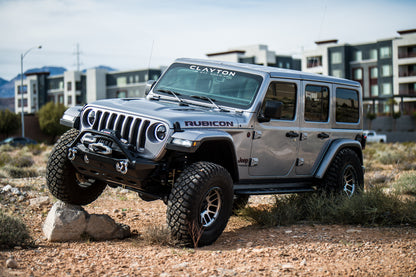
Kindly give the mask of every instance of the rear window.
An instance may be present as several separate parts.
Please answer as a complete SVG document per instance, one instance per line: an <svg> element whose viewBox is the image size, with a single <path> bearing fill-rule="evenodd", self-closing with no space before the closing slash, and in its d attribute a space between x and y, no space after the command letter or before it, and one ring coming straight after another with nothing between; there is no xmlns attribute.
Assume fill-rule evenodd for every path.
<svg viewBox="0 0 416 277"><path fill-rule="evenodd" d="M336 121L343 123L357 123L359 120L359 102L358 91L350 89L342 88L336 88Z"/></svg>

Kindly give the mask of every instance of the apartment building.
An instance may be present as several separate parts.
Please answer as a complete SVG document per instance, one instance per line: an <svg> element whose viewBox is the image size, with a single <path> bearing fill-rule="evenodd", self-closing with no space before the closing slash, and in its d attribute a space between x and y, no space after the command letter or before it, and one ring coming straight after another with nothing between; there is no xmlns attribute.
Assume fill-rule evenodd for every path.
<svg viewBox="0 0 416 277"><path fill-rule="evenodd" d="M89 69L84 72L76 71L67 71L60 75L49 76L49 72L28 73L23 81L23 88L21 88L21 80L15 82L15 109L16 113L20 113L22 109L22 92L23 94L23 109L25 114L34 114L45 104L50 101L63 104L68 107L85 104L100 99L111 98L140 97L144 97L145 85L148 80L157 80L162 73L162 69L148 69L128 71L110 71L100 68Z"/></svg>
<svg viewBox="0 0 416 277"><path fill-rule="evenodd" d="M386 39L381 39L374 42L355 44L338 44L337 40L316 41L316 49L305 51L302 56L302 70L308 72L334 76L354 80L358 82L362 85L364 98L364 109L366 113L385 114L391 114L394 112L400 112L403 114L410 114L416 111L416 29L408 30L398 31L399 36L394 38Z"/></svg>
<svg viewBox="0 0 416 277"><path fill-rule="evenodd" d="M275 51L269 50L267 45L253 45L249 46L245 46L239 47L229 50L222 52L218 52L206 54L209 59L232 62L245 63L255 64L290 69L301 70L301 63L300 59L293 58L292 56L282 55L276 55Z"/></svg>

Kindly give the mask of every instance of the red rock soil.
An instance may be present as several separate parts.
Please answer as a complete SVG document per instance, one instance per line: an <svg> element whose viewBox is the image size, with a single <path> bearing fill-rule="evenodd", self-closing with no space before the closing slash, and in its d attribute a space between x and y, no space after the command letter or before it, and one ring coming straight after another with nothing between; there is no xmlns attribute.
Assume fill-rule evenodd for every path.
<svg viewBox="0 0 416 277"><path fill-rule="evenodd" d="M213 245L196 249L192 249L151 244L144 236L149 230L149 226L157 226L165 224L165 206L162 201L144 202L132 192L109 188L99 199L84 208L91 214L108 214L118 222L127 224L139 235L124 240L104 241L96 242L86 239L80 242L50 243L43 238L41 227L51 206L41 208L28 206L28 200L15 204L3 203L1 207L16 212L28 225L31 233L38 247L31 249L0 250L0 276L416 276L416 229L408 227L384 228L365 228L358 226L318 225L309 224L267 228L261 228L240 217L232 216L223 234ZM25 191L36 189L29 193L29 198L48 194L43 177L9 182ZM269 197L252 197L249 205L257 205L263 202L271 202ZM12 255L19 266L14 269L6 268L5 261Z"/></svg>

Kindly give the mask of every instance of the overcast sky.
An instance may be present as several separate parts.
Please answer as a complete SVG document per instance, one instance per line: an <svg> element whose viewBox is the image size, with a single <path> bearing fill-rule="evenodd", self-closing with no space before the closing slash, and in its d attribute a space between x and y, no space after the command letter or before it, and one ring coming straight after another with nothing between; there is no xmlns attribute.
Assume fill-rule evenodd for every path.
<svg viewBox="0 0 416 277"><path fill-rule="evenodd" d="M346 1L328 0L298 0L294 1L268 0L152 0L18 0L0 0L0 77L8 80L16 76L20 71L20 54L37 45L43 45L42 50L33 50L24 59L24 70L35 67L50 66L61 66L71 70L76 70L76 44L80 44L82 68L88 68L100 65L105 65L121 70L140 69L168 64L179 57L206 58L207 53L224 51L246 45L265 44L278 54L301 54L303 49L314 49L314 41L338 38L340 43L354 43L369 42L398 36L397 31L416 28L416 0L350 0Z"/></svg>

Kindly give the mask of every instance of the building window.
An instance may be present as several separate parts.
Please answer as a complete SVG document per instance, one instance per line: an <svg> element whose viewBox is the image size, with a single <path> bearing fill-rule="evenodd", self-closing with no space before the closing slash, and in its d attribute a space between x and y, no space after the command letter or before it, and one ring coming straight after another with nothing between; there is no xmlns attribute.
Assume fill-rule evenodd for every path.
<svg viewBox="0 0 416 277"><path fill-rule="evenodd" d="M23 94L26 94L27 92L27 85L23 85ZM22 94L22 91L21 86L18 86L18 94Z"/></svg>
<svg viewBox="0 0 416 277"><path fill-rule="evenodd" d="M61 94L59 95L58 96L58 103L63 104L64 104L64 96L65 95Z"/></svg>
<svg viewBox="0 0 416 277"><path fill-rule="evenodd" d="M312 57L307 57L307 68L311 68L315 67L322 66L322 57L320 56L316 56Z"/></svg>
<svg viewBox="0 0 416 277"><path fill-rule="evenodd" d="M354 52L354 61L362 61L362 51L358 50Z"/></svg>
<svg viewBox="0 0 416 277"><path fill-rule="evenodd" d="M139 75L135 75L135 82L138 83L139 83Z"/></svg>
<svg viewBox="0 0 416 277"><path fill-rule="evenodd" d="M342 71L337 69L338 70L332 70L332 76L340 78L342 78Z"/></svg>
<svg viewBox="0 0 416 277"><path fill-rule="evenodd" d="M378 56L377 49L371 49L370 52L370 59L375 60L377 60Z"/></svg>
<svg viewBox="0 0 416 277"><path fill-rule="evenodd" d="M353 123L357 123L359 120L359 109L358 92L354 90L341 88L336 88L336 122Z"/></svg>
<svg viewBox="0 0 416 277"><path fill-rule="evenodd" d="M288 62L286 62L286 68L289 69L290 69L290 63Z"/></svg>
<svg viewBox="0 0 416 277"><path fill-rule="evenodd" d="M117 86L126 86L127 82L127 78L124 76L120 77L119 76L116 80Z"/></svg>
<svg viewBox="0 0 416 277"><path fill-rule="evenodd" d="M130 76L129 78L129 82L130 84L134 83L134 76Z"/></svg>
<svg viewBox="0 0 416 277"><path fill-rule="evenodd" d="M305 89L305 108L304 117L305 121L324 122L328 122L329 106L329 89L328 87L312 85L307 85Z"/></svg>
<svg viewBox="0 0 416 277"><path fill-rule="evenodd" d="M370 78L373 79L377 79L378 77L378 69L377 67L374 67L370 68Z"/></svg>
<svg viewBox="0 0 416 277"><path fill-rule="evenodd" d="M125 90L121 91L117 91L116 96L118 98L126 98L127 96L127 91L123 91Z"/></svg>
<svg viewBox="0 0 416 277"><path fill-rule="evenodd" d="M27 107L28 105L28 99L26 98L23 99L24 107ZM18 99L18 107L21 107L21 99Z"/></svg>
<svg viewBox="0 0 416 277"><path fill-rule="evenodd" d="M283 63L282 62L278 62L278 66L279 68L283 68Z"/></svg>
<svg viewBox="0 0 416 277"><path fill-rule="evenodd" d="M353 79L356 80L362 80L363 78L363 72L362 68L354 68L353 71Z"/></svg>
<svg viewBox="0 0 416 277"><path fill-rule="evenodd" d="M391 83L390 83L386 82L388 83L383 83L382 86L382 94L385 95L391 95L392 93L392 87Z"/></svg>
<svg viewBox="0 0 416 277"><path fill-rule="evenodd" d="M381 69L381 76L384 77L388 77L392 76L392 66L390 65L383 65Z"/></svg>
<svg viewBox="0 0 416 277"><path fill-rule="evenodd" d="M379 95L379 88L377 84L373 85L371 85L370 90L372 91L370 92L372 97L375 97Z"/></svg>
<svg viewBox="0 0 416 277"><path fill-rule="evenodd" d="M72 97L70 94L67 98L67 103L68 105L72 105Z"/></svg>
<svg viewBox="0 0 416 277"><path fill-rule="evenodd" d="M273 100L278 101L282 103L282 110L281 114L279 118L275 118L273 119L287 120L291 120L295 119L296 109L297 89L296 84L290 83L276 82L272 82L269 86L266 95L264 103L268 100Z"/></svg>
<svg viewBox="0 0 416 277"><path fill-rule="evenodd" d="M75 87L76 91L80 91L82 89L82 85L80 81L78 81L75 83Z"/></svg>
<svg viewBox="0 0 416 277"><path fill-rule="evenodd" d="M380 50L380 58L390 58L391 56L391 48L389 47L381 47Z"/></svg>
<svg viewBox="0 0 416 277"><path fill-rule="evenodd" d="M340 52L335 52L331 53L331 63L334 64L338 64L342 63L342 53Z"/></svg>
<svg viewBox="0 0 416 277"><path fill-rule="evenodd" d="M67 91L71 91L72 89L72 82L67 82Z"/></svg>
<svg viewBox="0 0 416 277"><path fill-rule="evenodd" d="M37 84L33 84L32 88L34 96L35 95L36 95L37 92L36 85Z"/></svg>

